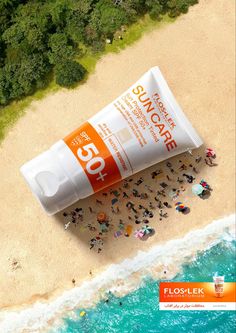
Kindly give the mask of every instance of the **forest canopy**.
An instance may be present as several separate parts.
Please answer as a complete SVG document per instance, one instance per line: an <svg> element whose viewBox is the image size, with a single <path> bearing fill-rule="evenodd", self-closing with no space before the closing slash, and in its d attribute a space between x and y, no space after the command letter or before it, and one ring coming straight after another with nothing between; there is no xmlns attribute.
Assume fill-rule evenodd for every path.
<svg viewBox="0 0 236 333"><path fill-rule="evenodd" d="M55 77L55 81L60 85L68 87L82 80L87 72L78 62L83 50L88 48L94 52L103 51L108 37L111 41L117 30L136 21L147 12L151 18L159 20L163 15L167 14L172 18L188 11L189 6L195 4L199 0L0 0L0 105L5 105L11 101L33 93L37 88L44 87L52 73Z"/></svg>

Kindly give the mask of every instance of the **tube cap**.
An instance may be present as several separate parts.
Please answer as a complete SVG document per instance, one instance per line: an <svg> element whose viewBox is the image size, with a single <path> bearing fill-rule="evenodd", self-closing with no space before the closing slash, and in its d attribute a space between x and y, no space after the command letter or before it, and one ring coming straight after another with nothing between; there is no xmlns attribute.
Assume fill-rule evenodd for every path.
<svg viewBox="0 0 236 333"><path fill-rule="evenodd" d="M76 191L75 186L71 179L67 174L61 164L53 150L49 149L36 157L22 166L20 170L31 189L39 201L42 206L49 215L52 215L63 209L79 199Z"/></svg>

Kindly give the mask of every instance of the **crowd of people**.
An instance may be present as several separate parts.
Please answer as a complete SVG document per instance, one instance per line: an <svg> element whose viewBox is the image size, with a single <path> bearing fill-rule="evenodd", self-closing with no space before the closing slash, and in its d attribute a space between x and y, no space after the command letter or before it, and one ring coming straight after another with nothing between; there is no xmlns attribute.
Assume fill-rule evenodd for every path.
<svg viewBox="0 0 236 333"><path fill-rule="evenodd" d="M91 202L95 200L94 204L84 209L77 207L71 211L66 211L62 213L65 220L65 230L74 225L74 227L81 225L94 235L89 242L90 249L96 250L99 254L101 252L107 235L112 232L114 238L126 237L130 237L134 236L139 239L145 240L155 233L155 229L156 221L163 221L168 219L170 210L174 208L179 213L189 214L190 210L180 199L184 201L184 195L187 188L192 186L192 192L203 199L212 190L209 184L203 178L198 184L196 180L199 176L200 171L203 166L212 167L218 165L215 161L216 157L215 153L211 148L207 148L203 156L199 155L194 155L190 152L183 155L173 163L170 160L165 163L165 167L154 169L150 167L149 180L145 179L147 174L141 176L135 175L124 180L120 184L115 184L113 188L109 188L91 198ZM88 219L86 214L90 214ZM110 208L108 204L110 201Z"/></svg>

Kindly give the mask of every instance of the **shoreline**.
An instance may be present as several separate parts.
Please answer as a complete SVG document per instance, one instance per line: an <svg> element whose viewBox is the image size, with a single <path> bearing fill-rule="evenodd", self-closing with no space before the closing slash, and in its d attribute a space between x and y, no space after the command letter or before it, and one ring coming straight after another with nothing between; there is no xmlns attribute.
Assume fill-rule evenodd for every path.
<svg viewBox="0 0 236 333"><path fill-rule="evenodd" d="M187 233L182 239L170 240L165 243L154 246L147 251L139 251L136 256L124 260L119 264L110 265L107 269L92 279L84 282L79 286L65 292L60 296L54 299L49 299L44 302L39 302L35 298L35 304L30 307L11 310L0 311L0 329L5 333L20 333L24 329L28 332L42 332L48 327L54 323L58 327L62 323L61 319L65 313L69 316L77 307L84 308L96 306L97 302L104 298L109 290L116 296L121 297L139 288L145 276L158 280L172 280L181 270L183 264L194 261L197 256L222 241L230 241L235 240L235 214L213 221L203 228ZM168 258L165 257L168 251ZM121 281L127 281L125 284ZM191 249L188 245L191 244Z"/></svg>
<svg viewBox="0 0 236 333"><path fill-rule="evenodd" d="M234 19L233 14L234 4L230 2L226 3L202 0L198 6L192 7L186 16L182 16L172 24L153 31L132 46L117 54L110 54L99 61L95 71L84 85L72 91L60 91L32 104L29 110L9 132L0 149L1 154L0 171L1 175L0 184L1 188L0 197L1 206L0 215L0 239L2 246L0 266L0 307L17 304L26 304L35 295L45 297L52 294L58 296L62 290L71 290L73 277L78 285L88 278L91 269L94 277L112 264L120 262L129 255L135 256L138 251L143 251L174 238L181 238L191 230L202 228L220 216L225 216L234 212L235 180L233 167L235 158L234 135L234 65L234 46L232 40ZM64 220L60 214L51 218L45 215L22 178L18 169L23 163L44 150L91 116L115 98L148 69L157 64L163 72L176 98L193 125L202 137L206 146L214 148L217 154L218 166L213 168L203 166L196 177L198 182L203 177L214 188L210 199L204 200L191 196L189 189L181 199L192 208L190 214L183 216L171 210L168 220L158 221L158 213L153 219L152 223L157 233L146 242L141 242L133 237L114 240L113 233L107 239L103 251L99 254L89 250L90 232L81 227L64 230ZM88 211L88 206L93 205L98 210L95 199L101 198L101 194L81 201L77 204ZM84 223L96 222L96 215L87 214ZM122 207L121 214L113 217L114 225L121 216L126 218L126 209ZM147 185L153 185L158 189L160 180L148 179ZM150 177L151 168L133 177L146 176ZM101 209L110 210L110 205L107 201ZM164 162L155 167L167 170ZM177 156L171 163L176 163L181 156ZM12 267L15 262L20 263L17 268ZM224 46L226 43L228 48L226 54Z"/></svg>

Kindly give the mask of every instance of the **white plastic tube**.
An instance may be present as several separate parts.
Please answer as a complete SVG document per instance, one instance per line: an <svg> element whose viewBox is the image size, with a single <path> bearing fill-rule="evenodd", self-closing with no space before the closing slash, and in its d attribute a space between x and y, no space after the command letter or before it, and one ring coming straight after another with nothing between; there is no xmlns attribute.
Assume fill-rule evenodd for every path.
<svg viewBox="0 0 236 333"><path fill-rule="evenodd" d="M198 147L203 143L201 139L184 114L174 97L158 67L154 67L144 74L137 82L118 98L69 135L56 143L48 150L22 166L21 171L33 192L48 214L54 214L80 199L84 198L106 187L139 171L170 157Z"/></svg>

